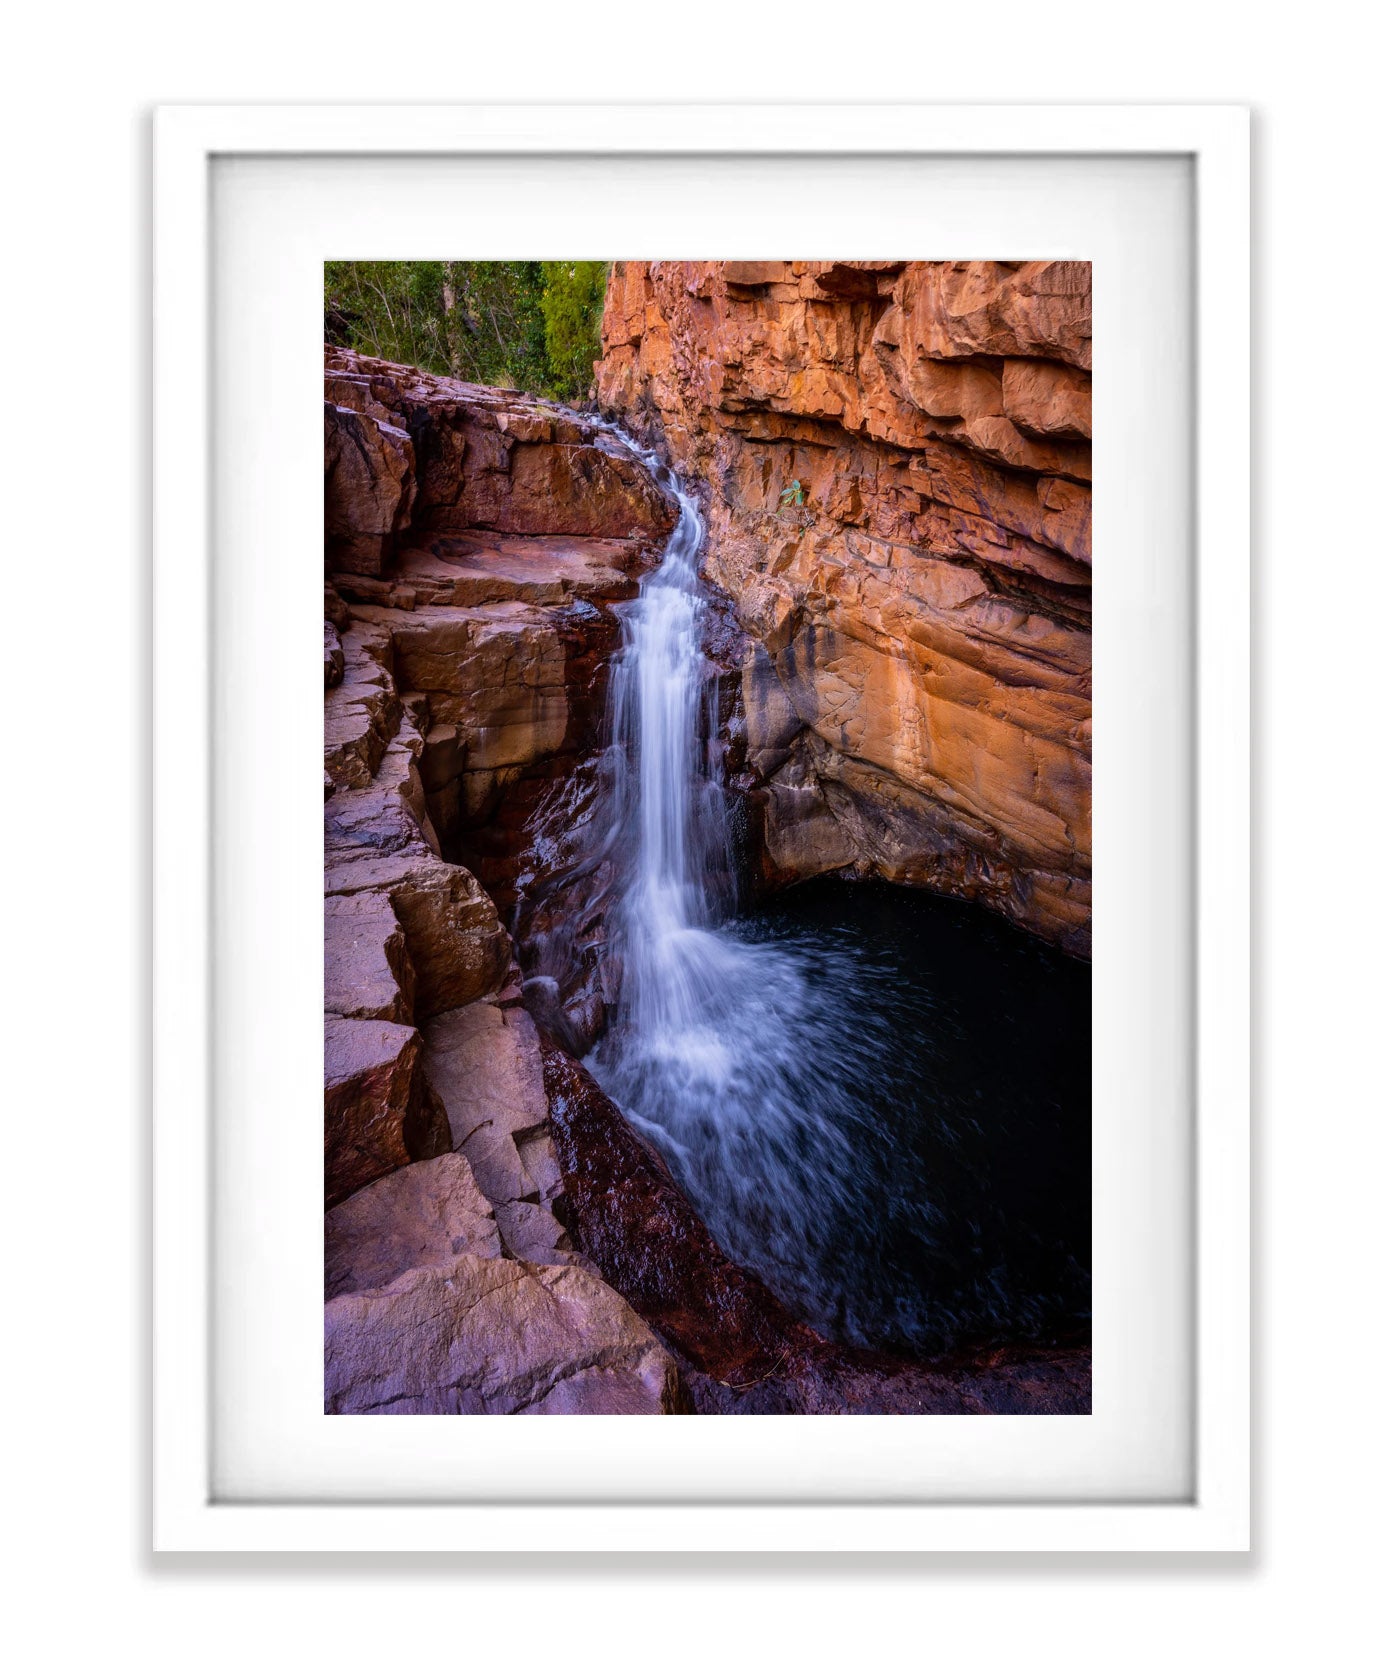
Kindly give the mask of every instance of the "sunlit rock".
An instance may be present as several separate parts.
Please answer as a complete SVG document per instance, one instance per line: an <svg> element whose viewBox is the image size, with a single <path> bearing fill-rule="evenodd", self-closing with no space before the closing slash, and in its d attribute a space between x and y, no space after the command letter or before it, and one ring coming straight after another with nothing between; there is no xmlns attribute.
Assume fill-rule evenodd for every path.
<svg viewBox="0 0 1400 1680"><path fill-rule="evenodd" d="M598 399L707 487L708 542L703 574L731 600L741 629L759 643L804 729L778 750L772 738L773 697L746 676L754 780L769 878L776 885L841 866L975 897L1076 952L1088 953L1090 918L1090 269L1085 263L627 263L616 264L608 289Z"/></svg>

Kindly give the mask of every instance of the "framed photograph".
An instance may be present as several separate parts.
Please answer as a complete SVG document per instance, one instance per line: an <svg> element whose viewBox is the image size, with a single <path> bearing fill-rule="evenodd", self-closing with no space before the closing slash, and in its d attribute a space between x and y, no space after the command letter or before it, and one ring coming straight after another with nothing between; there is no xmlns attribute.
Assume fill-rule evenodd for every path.
<svg viewBox="0 0 1400 1680"><path fill-rule="evenodd" d="M155 1544L158 1550L1231 1551L1249 1547L1249 118L1239 107L717 107L165 107L155 152Z"/></svg>

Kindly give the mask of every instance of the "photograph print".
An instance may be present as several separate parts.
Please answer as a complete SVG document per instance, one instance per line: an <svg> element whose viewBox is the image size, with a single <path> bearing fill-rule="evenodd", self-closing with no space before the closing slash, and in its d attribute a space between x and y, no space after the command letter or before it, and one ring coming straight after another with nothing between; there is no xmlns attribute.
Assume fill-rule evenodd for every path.
<svg viewBox="0 0 1400 1680"><path fill-rule="evenodd" d="M1083 1414L1091 1411L1091 272L1088 263L1033 261L334 261L324 268L324 1407L329 1414Z"/></svg>

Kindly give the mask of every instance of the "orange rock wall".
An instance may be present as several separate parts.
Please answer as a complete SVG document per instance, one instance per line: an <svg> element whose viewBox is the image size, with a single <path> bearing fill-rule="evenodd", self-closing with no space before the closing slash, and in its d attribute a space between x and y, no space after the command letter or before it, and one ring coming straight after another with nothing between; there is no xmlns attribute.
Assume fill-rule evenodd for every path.
<svg viewBox="0 0 1400 1680"><path fill-rule="evenodd" d="M884 875L978 898L1073 950L1088 954L1090 918L1091 304L1086 263L632 263L616 264L608 287L596 391L602 407L659 444L709 492L707 576L732 602L745 639L741 673L747 755L761 810L766 871L775 884L835 869ZM802 505L781 504L795 479Z"/></svg>

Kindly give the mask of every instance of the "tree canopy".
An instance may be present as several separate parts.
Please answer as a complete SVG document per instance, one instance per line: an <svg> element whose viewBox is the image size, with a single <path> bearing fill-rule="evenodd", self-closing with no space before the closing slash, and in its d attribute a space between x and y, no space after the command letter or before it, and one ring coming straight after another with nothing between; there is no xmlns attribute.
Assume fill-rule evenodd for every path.
<svg viewBox="0 0 1400 1680"><path fill-rule="evenodd" d="M502 386L576 402L587 396L594 362L601 353L600 324L609 265L604 262L390 262L341 261L324 264L325 333L328 340L373 355L477 383Z"/></svg>

